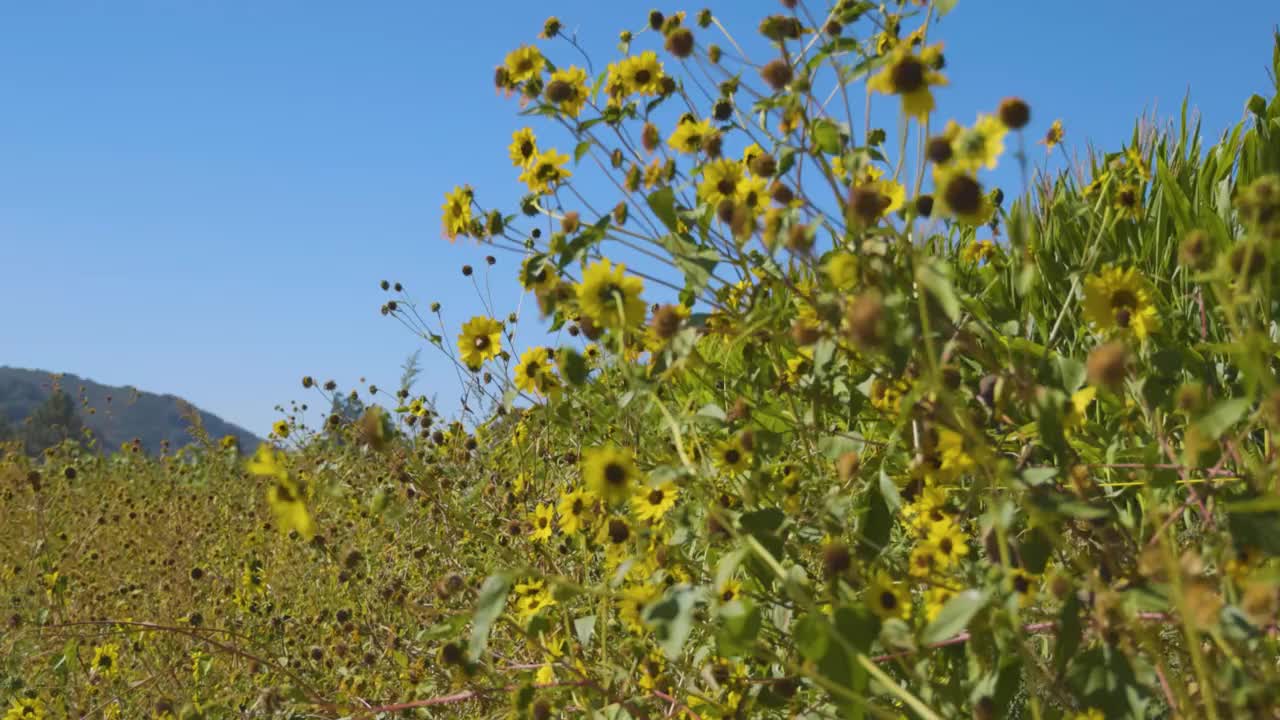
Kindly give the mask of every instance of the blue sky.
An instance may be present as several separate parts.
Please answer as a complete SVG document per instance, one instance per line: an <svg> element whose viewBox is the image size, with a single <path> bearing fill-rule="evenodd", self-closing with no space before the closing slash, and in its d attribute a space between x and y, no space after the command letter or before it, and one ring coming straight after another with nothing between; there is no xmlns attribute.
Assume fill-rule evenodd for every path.
<svg viewBox="0 0 1280 720"><path fill-rule="evenodd" d="M653 0L441 3L403 0L357 3L308 0L70 2L48 1L0 4L0 308L0 363L78 373L103 382L180 395L233 422L265 435L279 404L297 398L318 404L297 382L304 373L352 387L360 377L394 387L402 360L423 343L379 313L381 279L403 282L418 300L441 300L454 327L480 308L461 264L483 265L484 249L440 239L442 195L455 184L470 183L492 203L513 201L519 194L505 148L512 131L526 123L491 87L492 69L509 49L534 39L547 15L556 14L587 43L598 69L614 58L617 31L640 28ZM945 41L952 85L939 94L940 113L967 122L1008 95L1024 96L1032 105L1035 138L1055 116L1065 120L1070 148L1082 150L1085 138L1108 149L1128 139L1135 116L1147 109L1171 118L1188 89L1211 137L1240 119L1249 93L1268 93L1271 29L1280 17L1274 2L1235 2L1229 12L1206 12L1203 3L1082 0L1069 4L1012 0L964 0L930 37ZM749 36L762 15L779 11L775 0L709 2L728 27ZM427 349L418 391L438 394L444 409L454 408L458 382L443 358ZM494 277L498 305L514 310L515 258L500 254ZM556 43L547 51L562 63L574 61L567 46Z"/></svg>

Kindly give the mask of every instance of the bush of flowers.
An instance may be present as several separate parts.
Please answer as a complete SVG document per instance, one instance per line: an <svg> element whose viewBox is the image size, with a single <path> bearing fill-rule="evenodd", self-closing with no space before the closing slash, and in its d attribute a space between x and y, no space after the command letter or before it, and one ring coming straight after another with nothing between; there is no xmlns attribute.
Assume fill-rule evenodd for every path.
<svg viewBox="0 0 1280 720"><path fill-rule="evenodd" d="M536 303L536 318L503 313L484 288L461 323L395 284L382 311L442 353L461 379L461 414L445 419L423 395L362 386L369 410L310 429L295 405L250 460L211 438L157 459L63 445L32 461L11 450L0 466L7 527L0 533L5 631L0 638L0 698L5 720L52 717L1033 718L1280 717L1280 496L1273 433L1280 425L1280 261L1280 99L1251 96L1242 122L1207 147L1193 121L1137 124L1129 144L1048 170L1040 159L1065 148L1064 124L1040 122L1022 99L996 96L974 120L939 118L933 92L949 83L943 41L950 2L784 2L745 37L707 12L652 13L619 39L619 56L601 70L555 17L497 68L494 82L528 120L507 149L522 196L509 210L487 206L485 189L459 185L443 201L443 235L493 248L477 279L518 283ZM1017 167L1023 186L1002 191L989 178L1000 163ZM307 377L302 385L327 403L345 392ZM517 321L543 335L542 344L518 345Z"/></svg>

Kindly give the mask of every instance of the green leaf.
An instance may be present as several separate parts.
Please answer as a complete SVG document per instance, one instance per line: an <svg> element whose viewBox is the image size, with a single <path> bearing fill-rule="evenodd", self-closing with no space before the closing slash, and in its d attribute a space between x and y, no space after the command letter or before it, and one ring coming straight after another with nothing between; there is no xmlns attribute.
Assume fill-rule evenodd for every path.
<svg viewBox="0 0 1280 720"><path fill-rule="evenodd" d="M731 656L748 654L755 644L760 632L762 623L760 610L751 600L744 598L721 606L718 612L720 622L716 632L717 651L724 656Z"/></svg>
<svg viewBox="0 0 1280 720"><path fill-rule="evenodd" d="M816 613L810 613L800 617L792 626L792 634L797 650L805 659L816 662L826 653L831 633L829 624L825 617Z"/></svg>
<svg viewBox="0 0 1280 720"><path fill-rule="evenodd" d="M648 195L646 199L648 205L658 219L670 230L675 232L679 225L678 218L675 211L675 198L674 191L670 186L665 186Z"/></svg>
<svg viewBox="0 0 1280 720"><path fill-rule="evenodd" d="M1058 475L1058 469L1054 467L1042 467L1038 468L1025 468L1022 473L1022 478L1025 483L1031 486L1043 485L1051 480Z"/></svg>
<svg viewBox="0 0 1280 720"><path fill-rule="evenodd" d="M893 520L891 513L880 489L881 483L877 483L867 494L868 509L861 525L861 535L866 541L860 544L860 549L864 557L873 557L879 554L888 542Z"/></svg>
<svg viewBox="0 0 1280 720"><path fill-rule="evenodd" d="M743 514L740 519L742 527L753 535L759 536L777 532L786 520L786 514L777 508L766 508Z"/></svg>
<svg viewBox="0 0 1280 720"><path fill-rule="evenodd" d="M1197 424L1202 433L1210 439L1215 440L1221 437L1224 432L1241 420L1250 408L1252 401L1245 398L1233 398L1220 401L1211 408L1198 420Z"/></svg>
<svg viewBox="0 0 1280 720"><path fill-rule="evenodd" d="M1179 185L1162 157L1157 157L1157 175L1159 182L1161 197L1166 200L1178 224L1178 230L1183 233L1192 228L1194 221L1190 201Z"/></svg>
<svg viewBox="0 0 1280 720"><path fill-rule="evenodd" d="M824 153L830 155L840 154L842 146L840 129L832 121L821 119L812 124L811 135L815 146Z"/></svg>
<svg viewBox="0 0 1280 720"><path fill-rule="evenodd" d="M585 358L573 348L565 347L559 351L558 363L567 381L573 385L581 385L585 382L588 372Z"/></svg>
<svg viewBox="0 0 1280 720"><path fill-rule="evenodd" d="M595 614L588 615L576 618L573 622L574 630L580 644L585 648L590 646L594 634L594 630L597 618Z"/></svg>
<svg viewBox="0 0 1280 720"><path fill-rule="evenodd" d="M510 580L504 573L497 573L488 577L480 589L473 618L469 650L472 660L477 660L486 652L492 625L503 612L510 587Z"/></svg>
<svg viewBox="0 0 1280 720"><path fill-rule="evenodd" d="M682 587L670 591L666 598L647 607L644 614L644 620L653 627L655 636L668 659L674 659L680 655L682 649L692 630L692 616L696 598L695 591Z"/></svg>
<svg viewBox="0 0 1280 720"><path fill-rule="evenodd" d="M1057 636L1057 643L1054 653L1055 668L1059 674L1063 672L1068 662L1075 654L1078 649L1083 636L1083 630L1080 618L1081 605L1075 594L1070 593L1061 611Z"/></svg>
<svg viewBox="0 0 1280 720"><path fill-rule="evenodd" d="M664 248L672 255L672 259L685 275L685 291L697 296L706 287L716 266L722 258L714 248L698 246L689 235L671 233L659 239Z"/></svg>
<svg viewBox="0 0 1280 720"><path fill-rule="evenodd" d="M950 321L955 322L959 317L961 309L960 303L950 280L945 271L944 267L937 264L927 264L920 267L916 273L916 279L935 299Z"/></svg>
<svg viewBox="0 0 1280 720"><path fill-rule="evenodd" d="M591 141L582 141L576 145L574 153L575 166L589 150L591 146Z"/></svg>
<svg viewBox="0 0 1280 720"><path fill-rule="evenodd" d="M937 643L955 636L964 630L970 621L988 602L989 597L986 592L970 589L956 595L946 603L938 614L923 631L921 641L927 644Z"/></svg>

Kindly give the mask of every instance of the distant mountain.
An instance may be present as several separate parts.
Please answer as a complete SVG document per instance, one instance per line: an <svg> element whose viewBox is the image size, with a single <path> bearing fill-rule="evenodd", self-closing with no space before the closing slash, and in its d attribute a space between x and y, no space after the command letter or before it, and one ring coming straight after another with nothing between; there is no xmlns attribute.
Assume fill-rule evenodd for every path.
<svg viewBox="0 0 1280 720"><path fill-rule="evenodd" d="M135 388L106 386L75 375L0 366L0 426L6 421L12 428L20 428L24 420L53 393L55 384L74 401L84 425L92 431L102 449L107 452L117 451L122 444L137 439L149 454L157 454L165 440L172 451L193 442L184 412L185 401L178 397L139 391ZM229 434L239 438L241 450L252 452L262 440L257 436L208 412L193 408L198 413L205 431L216 441Z"/></svg>

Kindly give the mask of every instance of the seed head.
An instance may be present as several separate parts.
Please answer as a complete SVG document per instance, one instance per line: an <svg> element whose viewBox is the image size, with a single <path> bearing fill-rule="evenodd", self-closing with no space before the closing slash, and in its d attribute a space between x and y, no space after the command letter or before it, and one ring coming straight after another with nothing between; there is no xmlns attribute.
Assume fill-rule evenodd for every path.
<svg viewBox="0 0 1280 720"><path fill-rule="evenodd" d="M850 337L860 347L868 349L877 347L883 340L883 322L884 310L883 303L878 293L870 292L858 296L851 305L847 314L847 321Z"/></svg>
<svg viewBox="0 0 1280 720"><path fill-rule="evenodd" d="M1121 342L1111 342L1094 349L1090 354L1087 360L1086 367L1088 379L1091 384L1115 389L1121 386L1126 376L1130 357L1128 349Z"/></svg>
<svg viewBox="0 0 1280 720"><path fill-rule="evenodd" d="M982 188L978 181L967 175L958 175L948 182L945 189L945 197L947 205L957 213L963 215L975 213L982 207Z"/></svg>
<svg viewBox="0 0 1280 720"><path fill-rule="evenodd" d="M663 340L668 340L675 336L682 324L683 314L678 306L668 304L660 306L657 311L652 314L651 326L657 336Z"/></svg>
<svg viewBox="0 0 1280 720"><path fill-rule="evenodd" d="M665 48L674 56L683 59L688 57L692 54L694 47L694 38L692 32L686 28L678 27L666 36Z"/></svg>
<svg viewBox="0 0 1280 720"><path fill-rule="evenodd" d="M937 136L929 139L926 148L926 155L931 162L938 165L944 164L950 160L953 156L953 150L951 141L944 137Z"/></svg>
<svg viewBox="0 0 1280 720"><path fill-rule="evenodd" d="M789 63L785 60L781 58L776 58L765 65L760 72L762 79L776 91L782 90L793 79L793 72Z"/></svg>
<svg viewBox="0 0 1280 720"><path fill-rule="evenodd" d="M852 560L848 546L839 542L834 542L824 546L822 554L823 567L828 578L838 577L851 568Z"/></svg>
<svg viewBox="0 0 1280 720"><path fill-rule="evenodd" d="M998 111L1001 122L1008 128L1012 130L1018 130L1026 126L1030 120L1030 106L1020 98L1011 97L1003 100L1000 105Z"/></svg>

